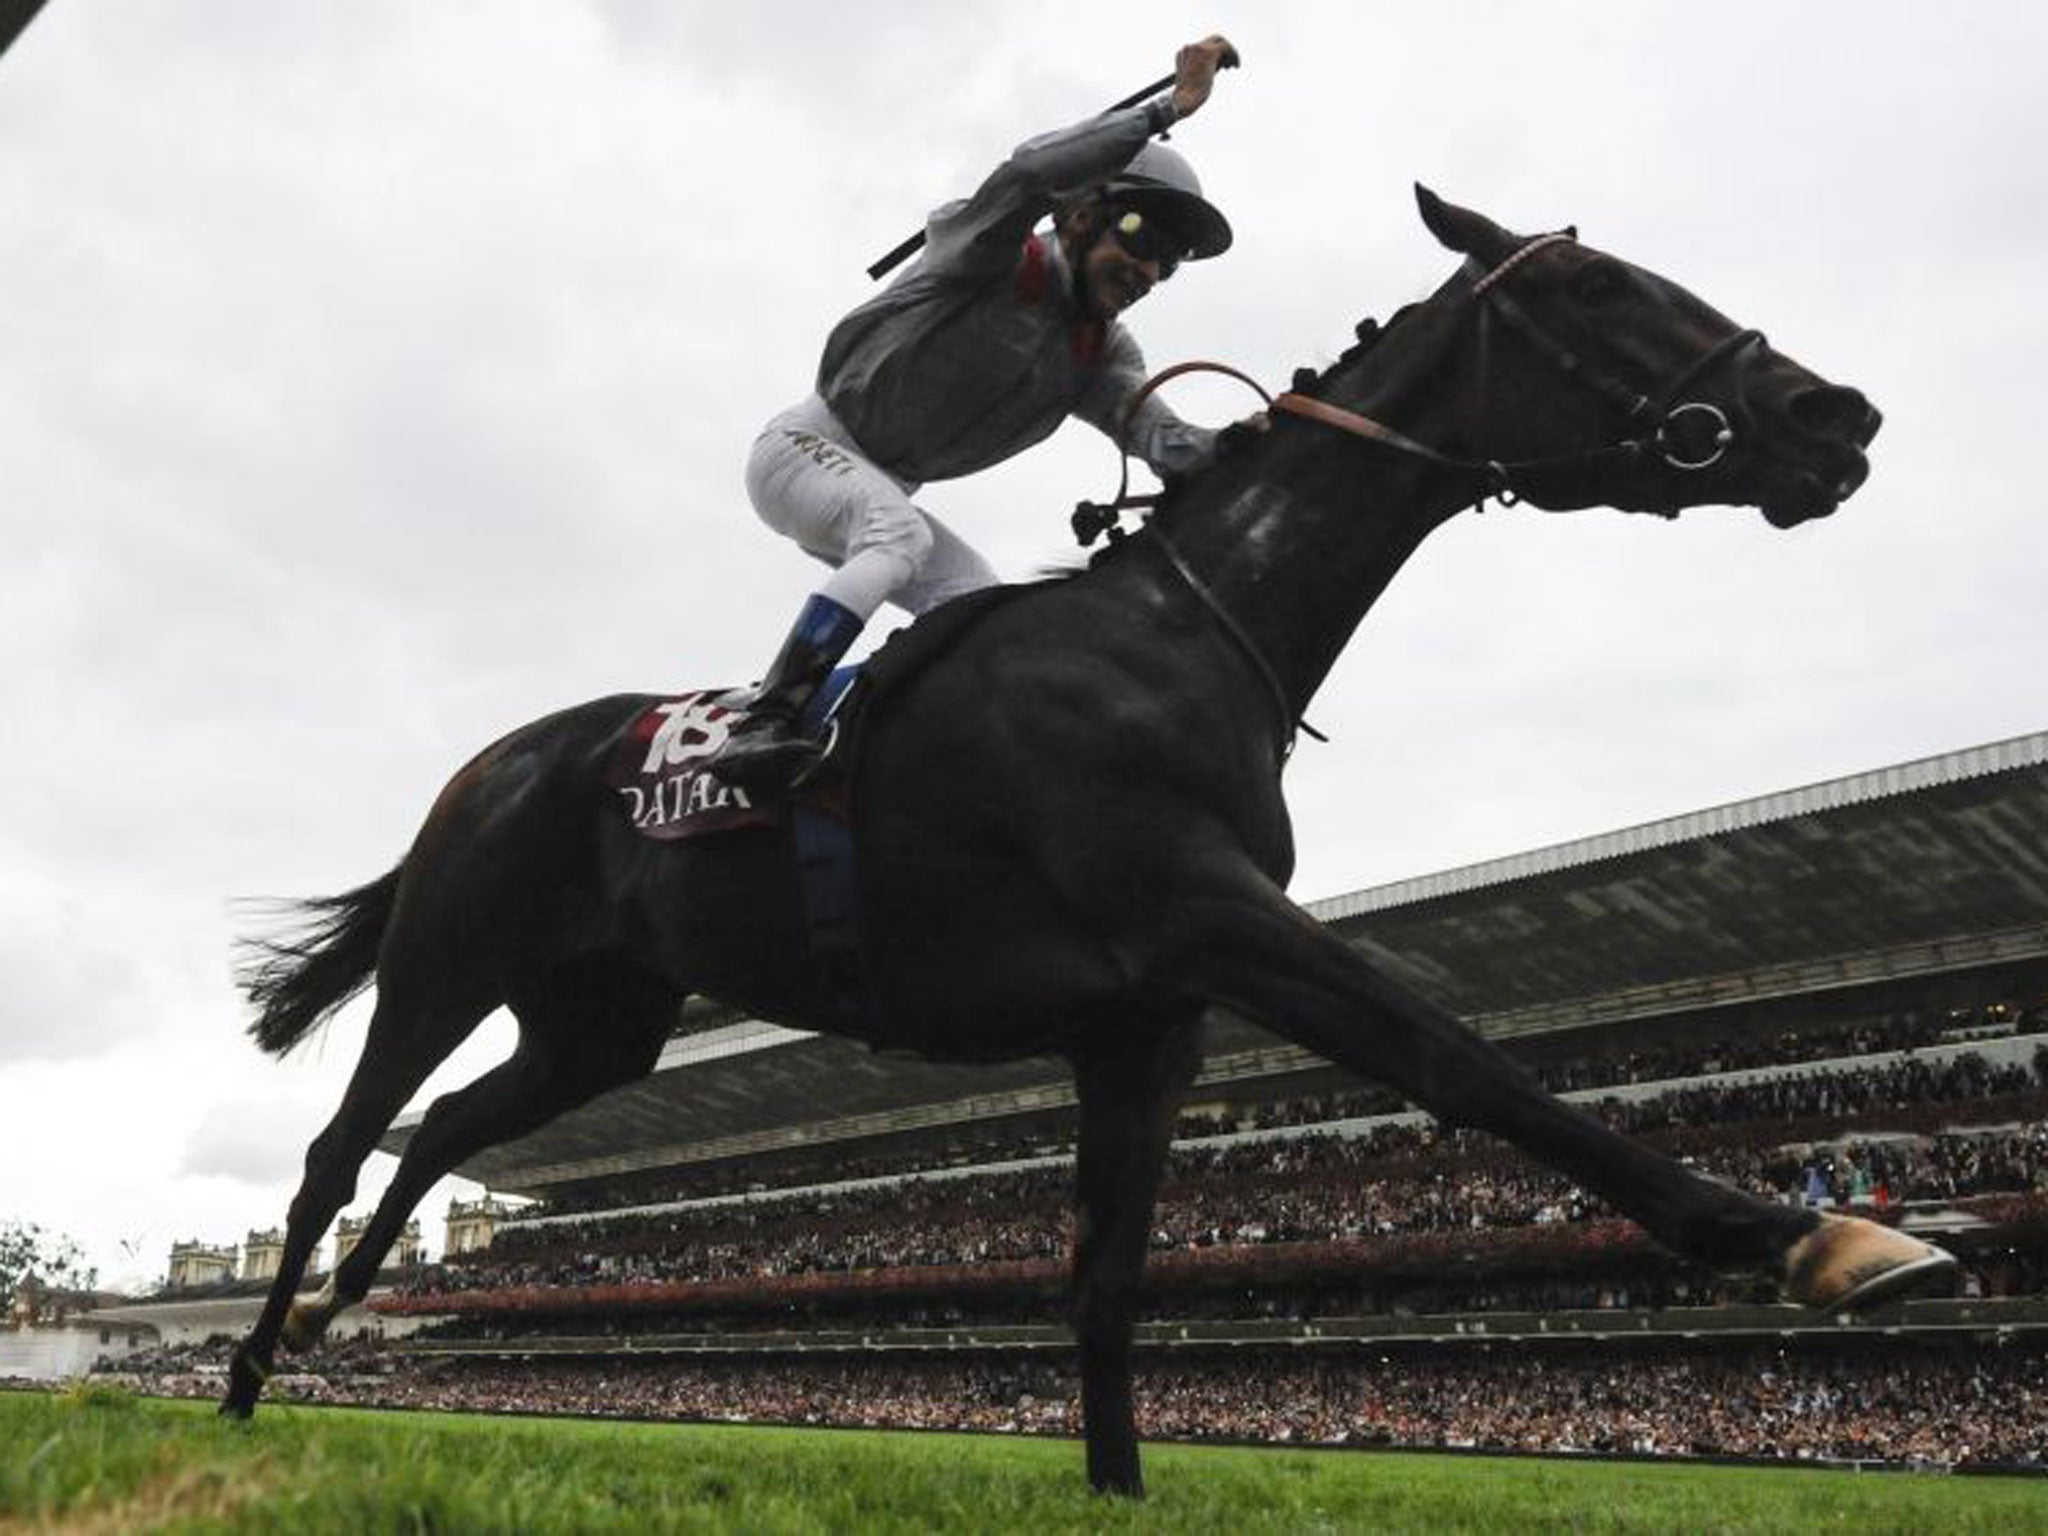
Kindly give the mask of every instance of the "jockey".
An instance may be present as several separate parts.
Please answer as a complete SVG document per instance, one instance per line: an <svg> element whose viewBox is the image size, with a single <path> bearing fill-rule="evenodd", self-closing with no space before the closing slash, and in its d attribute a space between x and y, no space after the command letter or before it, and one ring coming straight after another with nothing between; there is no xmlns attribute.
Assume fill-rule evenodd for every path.
<svg viewBox="0 0 2048 1536"><path fill-rule="evenodd" d="M1216 433L1182 421L1156 396L1147 397L1125 429L1125 409L1147 376L1143 356L1118 317L1185 261L1217 256L1231 244L1231 230L1179 153L1150 139L1202 107L1231 45L1216 35L1178 50L1172 90L1138 106L1105 114L1025 142L968 199L941 207L929 218L924 256L885 290L847 315L827 337L814 394L769 421L750 451L745 484L758 516L835 571L808 599L762 682L731 701L749 712L708 767L726 781L756 790L787 783L819 754L798 723L805 706L879 606L890 599L914 615L999 580L984 558L912 499L923 483L967 475L1005 460L1050 435L1070 413L1124 442L1158 474L1185 474L1212 455ZM1050 212L1051 232L1032 232Z"/></svg>

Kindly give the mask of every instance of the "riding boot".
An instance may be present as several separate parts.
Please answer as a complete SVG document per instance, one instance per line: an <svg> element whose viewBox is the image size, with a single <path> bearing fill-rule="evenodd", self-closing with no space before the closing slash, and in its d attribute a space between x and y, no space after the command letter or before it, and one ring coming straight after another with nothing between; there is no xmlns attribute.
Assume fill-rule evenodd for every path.
<svg viewBox="0 0 2048 1536"><path fill-rule="evenodd" d="M802 731L801 716L833 669L865 625L862 618L832 599L815 593L808 598L796 622L761 682L751 691L735 696L731 707L745 709L745 716L705 766L718 779L752 793L787 788L821 756L821 745Z"/></svg>

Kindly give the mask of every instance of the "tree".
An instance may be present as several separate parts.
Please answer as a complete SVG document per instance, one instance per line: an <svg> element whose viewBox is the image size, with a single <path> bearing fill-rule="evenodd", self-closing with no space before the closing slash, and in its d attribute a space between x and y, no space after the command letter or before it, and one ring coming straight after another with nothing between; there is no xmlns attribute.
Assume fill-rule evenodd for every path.
<svg viewBox="0 0 2048 1536"><path fill-rule="evenodd" d="M31 1277L43 1288L89 1290L96 1283L97 1270L86 1264L84 1253L71 1238L48 1232L38 1225L10 1219L0 1221L0 1316L13 1315L16 1296L23 1282Z"/></svg>

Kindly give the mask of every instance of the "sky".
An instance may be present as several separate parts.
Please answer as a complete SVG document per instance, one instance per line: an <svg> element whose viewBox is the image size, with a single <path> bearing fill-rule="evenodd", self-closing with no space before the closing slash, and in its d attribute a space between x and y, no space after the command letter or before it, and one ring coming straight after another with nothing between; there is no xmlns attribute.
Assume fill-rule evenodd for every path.
<svg viewBox="0 0 2048 1536"><path fill-rule="evenodd" d="M453 768L511 726L591 695L741 682L758 672L819 570L751 516L740 467L759 425L806 392L826 330L871 290L863 268L1032 133L1077 119L1169 71L1175 45L1220 29L1245 59L1174 137L1238 230L1230 256L1186 269L1129 317L1152 363L1219 358L1277 387L1452 270L1412 212L1416 180L1523 231L1576 223L1586 241L1669 275L1886 412L1868 485L1834 518L1782 533L1751 511L1699 509L1679 520L1495 510L1436 533L1369 617L1309 713L1331 743L1304 742L1287 776L1302 857L1294 892L1310 900L2048 727L2039 674L2048 639L2037 373L2048 350L2048 12L2015 0L1952 8L1878 0L1548 0L1538 3L956 4L231 0L172 6L54 0L0 66L0 1214L73 1234L113 1284L160 1278L173 1240L228 1242L281 1221L308 1141L331 1112L362 1040L362 1002L283 1064L250 1045L230 972L235 937L263 929L259 900L341 891L389 868ZM1075 424L1036 451L923 499L1013 578L1069 555L1066 512L1116 482L1106 440ZM1218 423L1250 408L1240 386L1199 378L1171 387L1183 415ZM504 1055L512 1028L498 1015L427 1086L431 1096ZM366 1211L392 1165L377 1156L350 1210ZM431 1249L451 1189L422 1203Z"/></svg>

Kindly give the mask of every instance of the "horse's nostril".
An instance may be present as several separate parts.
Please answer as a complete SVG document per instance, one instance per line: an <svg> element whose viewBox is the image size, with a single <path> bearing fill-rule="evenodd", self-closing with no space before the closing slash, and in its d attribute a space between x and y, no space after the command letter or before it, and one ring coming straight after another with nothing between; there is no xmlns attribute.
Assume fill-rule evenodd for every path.
<svg viewBox="0 0 2048 1536"><path fill-rule="evenodd" d="M1787 402L1787 409L1794 422L1803 429L1817 434L1842 435L1853 433L1862 428L1874 415L1865 397L1855 389L1832 386L1818 386L1797 391Z"/></svg>

